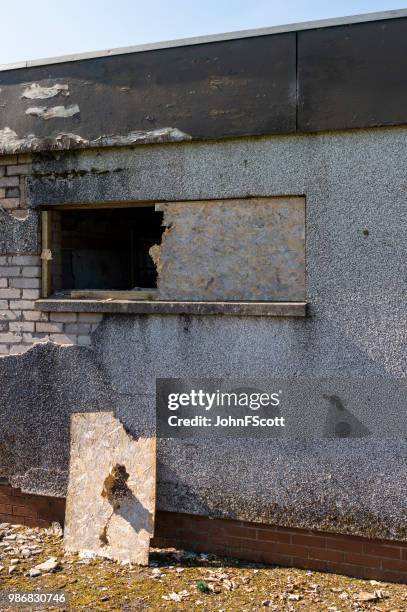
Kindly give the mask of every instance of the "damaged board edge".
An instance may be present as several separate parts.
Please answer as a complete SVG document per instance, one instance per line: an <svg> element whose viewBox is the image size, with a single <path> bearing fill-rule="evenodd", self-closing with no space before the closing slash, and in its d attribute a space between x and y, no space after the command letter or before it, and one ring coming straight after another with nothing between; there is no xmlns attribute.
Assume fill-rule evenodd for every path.
<svg viewBox="0 0 407 612"><path fill-rule="evenodd" d="M192 136L176 128L166 127L150 131L133 130L125 134L106 134L92 140L88 140L77 134L67 132L63 132L46 137L41 137L31 134L21 137L8 126L0 130L0 155L6 155L44 151L125 146L161 143L179 142L192 140ZM59 106L49 109L42 107L35 107L27 109L28 114L47 119L64 116L73 116L80 112L79 107L73 105L69 107Z"/></svg>
<svg viewBox="0 0 407 612"><path fill-rule="evenodd" d="M109 558L125 563L148 564L150 539L153 535L156 491L156 438L132 438L111 411L91 413L76 413L71 416L71 436L69 476L64 541L66 550L85 553Z"/></svg>

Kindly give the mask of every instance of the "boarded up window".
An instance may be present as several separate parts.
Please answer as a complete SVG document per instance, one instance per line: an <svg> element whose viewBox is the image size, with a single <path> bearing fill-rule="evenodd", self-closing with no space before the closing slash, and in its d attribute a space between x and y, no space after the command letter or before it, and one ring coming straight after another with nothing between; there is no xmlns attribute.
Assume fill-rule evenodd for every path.
<svg viewBox="0 0 407 612"><path fill-rule="evenodd" d="M305 197L273 197L221 200L177 202L153 204L131 203L126 208L112 207L79 209L59 208L43 212L43 295L61 296L75 298L189 301L262 301L305 302Z"/></svg>
<svg viewBox="0 0 407 612"><path fill-rule="evenodd" d="M268 301L305 301L305 197L275 197L226 200L169 203L156 205L156 210L163 212L165 229L160 246L154 254L158 271L158 290L161 299L183 300Z"/></svg>

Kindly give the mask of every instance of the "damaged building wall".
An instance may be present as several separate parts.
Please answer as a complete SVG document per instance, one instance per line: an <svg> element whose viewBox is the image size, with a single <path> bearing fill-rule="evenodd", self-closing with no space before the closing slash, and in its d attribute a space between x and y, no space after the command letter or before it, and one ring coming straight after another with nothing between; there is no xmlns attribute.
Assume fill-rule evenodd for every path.
<svg viewBox="0 0 407 612"><path fill-rule="evenodd" d="M221 143L176 144L67 154L53 158L37 156L34 161L33 174L27 181L28 206L34 211L43 204L129 200L176 201L305 195L307 204L307 298L310 314L305 318L222 316L140 316L106 315L92 335L92 347L59 347L50 343L38 345L23 355L0 359L0 378L8 393L4 399L5 415L1 425L8 443L0 449L4 475L27 491L53 495L65 495L70 410L112 410L131 432L150 432L155 413L155 377L240 377L304 376L313 382L304 399L316 424L330 405L315 383L324 376L373 378L384 387L394 381L403 384L406 337L405 289L401 282L405 269L405 165L407 154L406 127L314 135L242 139ZM322 438L319 431L305 438L265 441L158 441L158 508L376 537L407 539L405 501L407 444L403 436L383 436L381 424L390 407L387 396L372 394L368 414L342 398L368 432L361 438ZM39 408L46 430L31 425ZM22 445L31 427L30 444ZM62 450L53 453L55 440Z"/></svg>
<svg viewBox="0 0 407 612"><path fill-rule="evenodd" d="M35 302L40 296L40 289L41 261L39 255L0 255L0 355L10 355L23 353L32 347L34 343L51 341L63 345L77 344L86 346L91 344L90 334L94 331L101 320L103 315L95 313L51 313L41 312L35 309Z"/></svg>

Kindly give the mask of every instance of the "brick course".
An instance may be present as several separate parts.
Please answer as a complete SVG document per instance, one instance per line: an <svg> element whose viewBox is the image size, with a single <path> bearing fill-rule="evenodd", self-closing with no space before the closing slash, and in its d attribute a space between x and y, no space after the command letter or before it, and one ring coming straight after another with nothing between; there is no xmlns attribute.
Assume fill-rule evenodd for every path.
<svg viewBox="0 0 407 612"><path fill-rule="evenodd" d="M361 537L311 531L224 519L211 519L207 517L166 512L157 512L155 535L151 545L158 547L172 547L233 557L251 561L337 573L356 577L393 582L407 583L407 543L395 541L373 540Z"/></svg>
<svg viewBox="0 0 407 612"><path fill-rule="evenodd" d="M43 527L49 526L52 522L57 521L62 525L64 521L65 503L65 499L36 495L22 493L20 489L10 487L9 485L0 485L0 522L6 522L26 525L32 527L36 526Z"/></svg>

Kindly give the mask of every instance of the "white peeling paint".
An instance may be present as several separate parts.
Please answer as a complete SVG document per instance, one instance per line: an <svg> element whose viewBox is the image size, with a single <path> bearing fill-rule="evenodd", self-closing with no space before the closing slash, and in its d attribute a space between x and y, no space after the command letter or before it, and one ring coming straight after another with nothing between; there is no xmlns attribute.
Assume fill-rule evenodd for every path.
<svg viewBox="0 0 407 612"><path fill-rule="evenodd" d="M65 96L69 96L68 85L62 84L56 84L52 86L48 87L44 87L36 83L33 83L22 92L21 98L30 99L46 99L54 97L60 94Z"/></svg>
<svg viewBox="0 0 407 612"><path fill-rule="evenodd" d="M106 135L93 140L87 140L77 134L63 132L47 137L38 137L34 134L29 134L21 139L16 132L8 127L6 127L0 130L0 154L13 154L23 152L28 152L46 150L62 150L105 147L108 146L126 146L140 144L146 144L189 141L193 137L178 129L169 127L150 131L132 131L124 135Z"/></svg>
<svg viewBox="0 0 407 612"><path fill-rule="evenodd" d="M16 132L8 127L0 130L0 152L3 154L11 154L26 151L37 151L49 149L64 150L71 148L87 146L90 142L78 135L70 133L61 133L49 138L42 138L38 137L33 134L29 134L23 138L19 138Z"/></svg>
<svg viewBox="0 0 407 612"><path fill-rule="evenodd" d="M74 104L67 107L63 106L57 106L48 108L46 107L31 107L26 110L25 114L38 117L46 120L54 118L66 118L74 116L80 113L79 105Z"/></svg>
<svg viewBox="0 0 407 612"><path fill-rule="evenodd" d="M169 128L162 128L150 131L132 131L125 135L108 135L102 136L90 142L91 146L122 146L140 143L146 144L147 143L170 142L183 141L192 139L192 137L176 128L167 127Z"/></svg>
<svg viewBox="0 0 407 612"><path fill-rule="evenodd" d="M5 129L0 130L0 146L1 150L7 150L11 147L13 147L21 142L18 137L17 133L12 130L8 127L3 128Z"/></svg>

